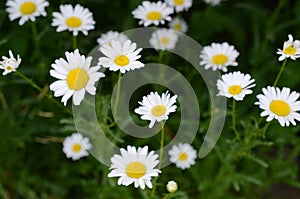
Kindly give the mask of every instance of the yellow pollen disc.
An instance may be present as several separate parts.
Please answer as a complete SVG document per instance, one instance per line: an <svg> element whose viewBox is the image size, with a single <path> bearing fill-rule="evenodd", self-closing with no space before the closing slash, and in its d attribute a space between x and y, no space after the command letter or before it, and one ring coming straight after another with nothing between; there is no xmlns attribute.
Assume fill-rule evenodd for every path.
<svg viewBox="0 0 300 199"><path fill-rule="evenodd" d="M80 68L76 68L72 70L71 70L68 75L66 80L68 85L70 89L77 91L83 89L87 84L89 80L89 77L86 71Z"/></svg>
<svg viewBox="0 0 300 199"><path fill-rule="evenodd" d="M292 46L288 46L288 47L284 49L284 54L290 55L294 55L296 53L296 49Z"/></svg>
<svg viewBox="0 0 300 199"><path fill-rule="evenodd" d="M71 27L72 28L77 28L81 26L82 24L82 22L80 18L76 17L72 16L74 17L71 17L67 18L65 22L67 26Z"/></svg>
<svg viewBox="0 0 300 199"><path fill-rule="evenodd" d="M9 66L5 68L7 69L6 70L10 71L14 69L10 66Z"/></svg>
<svg viewBox="0 0 300 199"><path fill-rule="evenodd" d="M228 88L228 92L232 95L236 95L241 93L242 89L242 87L238 85L233 85Z"/></svg>
<svg viewBox="0 0 300 199"><path fill-rule="evenodd" d="M20 12L25 15L29 15L35 12L37 8L36 4L32 2L28 1L29 2L24 2L20 7Z"/></svg>
<svg viewBox="0 0 300 199"><path fill-rule="evenodd" d="M169 39L170 38L164 37L160 39L160 44L165 45L169 43Z"/></svg>
<svg viewBox="0 0 300 199"><path fill-rule="evenodd" d="M80 152L82 148L81 144L77 143L72 146L72 151L78 153L76 152Z"/></svg>
<svg viewBox="0 0 300 199"><path fill-rule="evenodd" d="M132 162L128 164L125 170L125 171L127 175L128 176L132 178L136 178L137 179L145 175L147 170L145 165L143 163L139 162Z"/></svg>
<svg viewBox="0 0 300 199"><path fill-rule="evenodd" d="M114 60L114 63L117 65L122 67L128 65L129 64L129 60L127 56L123 55L121 55L117 56Z"/></svg>
<svg viewBox="0 0 300 199"><path fill-rule="evenodd" d="M188 154L184 152L182 152L181 154L180 152L178 159L182 161L183 161L187 160L188 156Z"/></svg>
<svg viewBox="0 0 300 199"><path fill-rule="evenodd" d="M174 4L178 6L179 6L184 4L184 0L173 0Z"/></svg>
<svg viewBox="0 0 300 199"><path fill-rule="evenodd" d="M180 23L176 23L174 26L174 29L178 31L182 30L181 29L181 24Z"/></svg>
<svg viewBox="0 0 300 199"><path fill-rule="evenodd" d="M152 115L156 116L160 116L164 114L166 111L166 107L163 105L156 105L152 110Z"/></svg>
<svg viewBox="0 0 300 199"><path fill-rule="evenodd" d="M221 64L221 65L225 64L228 60L228 56L227 56L223 54L217 54L212 58L212 62L217 65L217 64Z"/></svg>
<svg viewBox="0 0 300 199"><path fill-rule="evenodd" d="M291 110L289 104L282 100L273 100L270 104L270 110L275 114L279 116L283 116L284 117L290 114Z"/></svg>
<svg viewBox="0 0 300 199"><path fill-rule="evenodd" d="M151 11L153 12L149 12L146 17L147 17L147 19L152 21L159 20L162 18L162 14L160 12L156 11Z"/></svg>

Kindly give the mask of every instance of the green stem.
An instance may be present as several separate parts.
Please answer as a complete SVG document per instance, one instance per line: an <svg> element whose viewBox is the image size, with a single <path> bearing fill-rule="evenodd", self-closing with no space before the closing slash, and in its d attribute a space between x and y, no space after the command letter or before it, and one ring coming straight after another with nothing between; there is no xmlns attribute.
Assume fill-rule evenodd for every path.
<svg viewBox="0 0 300 199"><path fill-rule="evenodd" d="M233 99L232 108L232 128L235 134L235 139L240 140L240 136L236 128L236 101L237 100Z"/></svg>
<svg viewBox="0 0 300 199"><path fill-rule="evenodd" d="M76 50L77 48L77 37L73 35L72 41L73 45L73 50Z"/></svg>
<svg viewBox="0 0 300 199"><path fill-rule="evenodd" d="M160 146L160 151L159 160L158 169L162 168L161 167L162 162L163 158L163 154L164 140L165 133L164 128L164 124L165 123L161 122L161 131ZM157 181L158 177L156 177L154 181L154 183L153 188L151 193L151 197L154 198L156 190L157 185Z"/></svg>
<svg viewBox="0 0 300 199"><path fill-rule="evenodd" d="M16 69L16 74L18 75L30 84L30 85L41 93L43 93L44 92L42 88L37 85L34 81L30 79L26 76L22 74L22 73L17 70ZM71 114L72 114L71 111L64 106L60 103L54 99L52 95L45 95L46 97L60 107L67 112Z"/></svg>
<svg viewBox="0 0 300 199"><path fill-rule="evenodd" d="M276 87L280 78L283 71L287 62L287 59L285 59L284 62L283 62L279 72L277 75L277 76L273 84L274 87Z"/></svg>
<svg viewBox="0 0 300 199"><path fill-rule="evenodd" d="M114 115L116 121L117 118L117 110L119 99L120 92L121 80L121 72L119 72L117 84L117 92L115 102L114 111Z"/></svg>
<svg viewBox="0 0 300 199"><path fill-rule="evenodd" d="M31 25L32 33L32 37L34 45L34 49L32 57L33 61L36 58L40 50L39 47L39 39L37 30L36 23L32 22Z"/></svg>

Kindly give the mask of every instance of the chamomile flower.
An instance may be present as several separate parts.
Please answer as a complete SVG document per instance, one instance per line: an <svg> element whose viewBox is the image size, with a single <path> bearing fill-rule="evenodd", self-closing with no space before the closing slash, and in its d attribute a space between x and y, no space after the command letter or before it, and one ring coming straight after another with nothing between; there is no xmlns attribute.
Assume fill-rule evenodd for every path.
<svg viewBox="0 0 300 199"><path fill-rule="evenodd" d="M188 25L187 24L184 20L179 18L180 17L175 17L169 24L170 29L171 29L175 30L179 32L186 33L188 29Z"/></svg>
<svg viewBox="0 0 300 199"><path fill-rule="evenodd" d="M21 26L30 19L30 20L34 22L36 17L41 16L46 16L47 14L45 10L45 8L49 5L48 1L42 0L9 0L5 3L7 7L6 10L9 14L9 18L11 22L12 21L20 17L19 24Z"/></svg>
<svg viewBox="0 0 300 199"><path fill-rule="evenodd" d="M120 177L118 180L118 185L123 185L127 186L133 183L135 188L141 187L143 190L146 186L151 189L152 188L151 177L157 177L161 171L154 168L158 165L159 161L158 159L157 161L158 155L154 154L154 150L148 153L148 146L140 147L137 149L133 146L127 146L127 150L123 148L120 149L121 155L115 154L111 159L111 166L110 168L111 170L107 177Z"/></svg>
<svg viewBox="0 0 300 199"><path fill-rule="evenodd" d="M91 67L92 57L85 57L84 55L80 55L78 48L73 52L67 52L65 53L67 60L62 58L58 59L50 66L54 69L50 70L50 75L59 79L50 85L50 90L54 91L54 96L56 97L63 96L61 101L66 106L68 99L73 96L73 101L74 105L79 105L83 99L86 91L91 95L95 95L96 91L95 83L102 77L104 77L104 74L100 72L96 72L100 69L100 66Z"/></svg>
<svg viewBox="0 0 300 199"><path fill-rule="evenodd" d="M290 33L288 36L289 40L284 42L283 49L278 49L277 54L281 55L278 60L281 61L282 61L287 58L292 58L290 59L295 60L300 57L300 41L298 40L296 40L294 41L293 37Z"/></svg>
<svg viewBox="0 0 300 199"><path fill-rule="evenodd" d="M222 0L203 0L204 2L211 5L212 6L216 6L220 4Z"/></svg>
<svg viewBox="0 0 300 199"><path fill-rule="evenodd" d="M166 186L166 187L168 191L168 192L172 193L176 192L178 188L178 184L174 181L168 181L167 185Z"/></svg>
<svg viewBox="0 0 300 199"><path fill-rule="evenodd" d="M60 12L53 12L53 21L51 25L53 26L57 26L56 32L61 32L67 30L74 33L72 35L77 36L80 31L85 35L88 35L88 31L94 29L95 22L93 18L93 14L88 10L90 9L85 8L78 4L74 7L72 5L68 4L66 5L60 5Z"/></svg>
<svg viewBox="0 0 300 199"><path fill-rule="evenodd" d="M168 152L168 153L170 157L170 161L175 164L178 168L185 169L189 168L190 166L195 164L195 160L197 156L196 151L190 144L186 143L179 143L178 145L174 145Z"/></svg>
<svg viewBox="0 0 300 199"><path fill-rule="evenodd" d="M135 18L140 20L139 25L149 26L149 25L153 24L157 26L160 24L164 24L166 20L167 21L171 21L171 17L170 16L173 12L173 8L168 6L167 4L160 1L157 2L143 1L142 4L137 7L132 13L134 17Z"/></svg>
<svg viewBox="0 0 300 199"><path fill-rule="evenodd" d="M163 120L167 120L169 114L176 111L177 106L173 104L175 104L176 103L177 95L171 96L166 90L166 92L161 95L163 96L161 96L156 92L152 92L148 95L143 97L142 101L140 102L141 101L138 102L141 106L135 109L134 112L140 115L142 120L150 120L149 128L152 128L155 122L160 122Z"/></svg>
<svg viewBox="0 0 300 199"><path fill-rule="evenodd" d="M89 155L88 151L86 150L90 150L92 148L92 144L91 146L89 139L90 138L84 137L79 133L73 133L73 134L65 138L63 142L63 151L66 155L67 158L72 158L73 161L77 160L81 158Z"/></svg>
<svg viewBox="0 0 300 199"><path fill-rule="evenodd" d="M202 50L200 54L200 60L201 58L200 65L204 66L206 70L210 68L214 71L218 69L227 72L227 67L230 66L236 66L239 64L236 62L236 58L240 55L238 54L240 53L235 50L234 46L230 45L226 42L221 43L223 44L217 43L213 43L209 46L205 46Z"/></svg>
<svg viewBox="0 0 300 199"><path fill-rule="evenodd" d="M100 65L112 71L116 71L120 70L121 73L139 68L144 67L144 64L139 61L136 61L142 56L138 54L141 52L142 48L137 49L137 47L136 43L131 42L131 40L126 40L123 44L119 41L112 40L111 42L111 46L109 45L105 45L102 47L100 47L100 51L107 57L100 57L99 60L98 65Z"/></svg>
<svg viewBox="0 0 300 199"><path fill-rule="evenodd" d="M97 40L97 41L100 46L101 47L105 45L106 43L106 45L110 45L111 47L111 42L112 40L119 41L122 43L124 43L127 39L128 41L128 37L123 33L120 33L116 31L108 31L108 32L101 34L101 35Z"/></svg>
<svg viewBox="0 0 300 199"><path fill-rule="evenodd" d="M275 118L279 122L281 126L289 126L289 124L296 125L296 124L295 120L300 121L300 114L295 111L300 111L300 102L298 99L300 95L299 93L294 91L292 93L290 89L285 87L281 90L277 87L268 86L267 88L263 88L262 90L263 94L259 94L257 97L259 101L254 103L259 106L264 111L259 115L262 117L268 116L267 117L266 121L268 122L274 119Z"/></svg>
<svg viewBox="0 0 300 199"><path fill-rule="evenodd" d="M15 72L16 70L19 66L21 62L21 59L19 55L17 55L17 58L15 58L11 50L9 50L9 56L11 57L2 56L2 60L3 59L0 63L0 69L3 69L4 70L3 75L5 75L12 72Z"/></svg>
<svg viewBox="0 0 300 199"><path fill-rule="evenodd" d="M187 11L192 5L192 0L165 0L167 4L168 3L170 6L174 6L177 13L178 12Z"/></svg>
<svg viewBox="0 0 300 199"><path fill-rule="evenodd" d="M174 31L170 29L159 29L153 32L149 41L150 45L157 50L171 50L175 49L178 38L178 34Z"/></svg>
<svg viewBox="0 0 300 199"><path fill-rule="evenodd" d="M234 97L233 98L238 101L242 100L246 96L244 95L252 94L253 91L249 89L252 88L256 85L255 84L251 84L255 82L255 80L250 78L252 77L248 74L244 74L239 71L235 72L222 75L221 80L219 78L217 81L217 86L219 91L218 95L223 96L224 96L228 98Z"/></svg>

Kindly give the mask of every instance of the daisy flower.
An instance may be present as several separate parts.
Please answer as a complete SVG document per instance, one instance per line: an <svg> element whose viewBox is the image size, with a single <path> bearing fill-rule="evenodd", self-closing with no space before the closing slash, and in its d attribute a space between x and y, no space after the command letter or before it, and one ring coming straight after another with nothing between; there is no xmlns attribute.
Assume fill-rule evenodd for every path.
<svg viewBox="0 0 300 199"><path fill-rule="evenodd" d="M93 18L93 14L86 8L85 8L78 4L73 8L73 6L69 4L67 5L60 5L60 12L53 12L53 21L51 25L53 26L57 26L56 32L61 32L67 30L74 33L72 35L77 36L79 31L81 31L84 35L88 35L88 31L94 29L95 22Z"/></svg>
<svg viewBox="0 0 300 199"><path fill-rule="evenodd" d="M278 49L277 54L281 55L278 60L281 61L282 61L287 58L292 58L290 59L295 60L300 57L300 41L298 40L293 41L293 37L290 33L288 36L289 40L284 42L283 49Z"/></svg>
<svg viewBox="0 0 300 199"><path fill-rule="evenodd" d="M101 34L101 35L97 40L97 41L100 46L101 47L105 45L106 43L106 45L110 45L111 47L111 42L112 40L119 41L122 43L124 43L127 39L128 41L128 37L123 33L120 33L116 31L108 31L108 32Z"/></svg>
<svg viewBox="0 0 300 199"><path fill-rule="evenodd" d="M68 52L65 53L67 60L62 58L58 59L50 66L54 69L50 70L50 75L59 79L50 85L50 90L54 91L54 96L56 97L63 96L61 101L66 106L68 99L73 95L73 101L74 105L79 105L83 99L86 91L91 95L95 95L96 91L95 82L97 82L100 78L105 76L102 72L97 72L100 68L100 66L90 67L91 65L92 57L85 58L85 56L79 54L79 50L77 48L75 51L70 53Z"/></svg>
<svg viewBox="0 0 300 199"><path fill-rule="evenodd" d="M174 31L170 29L159 29L154 32L153 32L149 41L150 45L157 50L171 50L175 49L176 44L178 39L178 34Z"/></svg>
<svg viewBox="0 0 300 199"><path fill-rule="evenodd" d="M168 181L167 185L166 186L166 187L168 191L168 192L172 193L176 192L178 188L178 184L174 181Z"/></svg>
<svg viewBox="0 0 300 199"><path fill-rule="evenodd" d="M186 33L188 29L188 25L187 24L184 20L179 18L180 17L175 17L169 24L170 29L171 29L175 30L179 32Z"/></svg>
<svg viewBox="0 0 300 199"><path fill-rule="evenodd" d="M170 6L174 6L177 13L178 12L187 11L192 5L192 0L165 0L167 4L168 3Z"/></svg>
<svg viewBox="0 0 300 199"><path fill-rule="evenodd" d="M12 21L20 17L19 24L21 26L30 19L30 20L34 22L36 17L41 16L46 16L47 14L45 10L45 8L49 5L48 1L42 0L9 0L5 3L7 7L6 10L9 14L9 18L11 22Z"/></svg>
<svg viewBox="0 0 300 199"><path fill-rule="evenodd" d="M152 128L155 122L160 122L163 120L167 120L169 114L176 111L177 106L173 104L175 104L177 98L177 94L171 97L167 90L166 92L161 95L163 96L161 96L156 92L152 92L148 95L143 97L142 102L138 102L141 106L137 108L133 111L138 114L141 115L141 119L146 120L150 120L149 128Z"/></svg>
<svg viewBox="0 0 300 199"><path fill-rule="evenodd" d="M252 77L248 74L244 74L239 71L235 72L222 75L221 80L219 78L217 81L217 86L219 91L218 95L223 96L224 96L228 98L234 97L233 98L238 101L243 100L244 96L248 94L252 94L253 91L249 89L252 88L256 85L255 84L251 84L255 82L255 80L250 78Z"/></svg>
<svg viewBox="0 0 300 199"><path fill-rule="evenodd" d="M143 189L145 188L145 184L148 188L152 189L151 177L157 177L161 171L155 168L157 164L158 166L159 160L157 160L158 154L154 154L154 150L148 153L148 146L140 147L137 149L133 146L127 146L127 150L123 148L120 149L121 155L115 154L111 159L111 166L110 168L111 170L107 177L120 177L118 180L118 185L123 185L127 186L133 183L135 188L141 187Z"/></svg>
<svg viewBox="0 0 300 199"><path fill-rule="evenodd" d="M216 6L220 4L222 0L203 0L204 2L211 5L212 6Z"/></svg>
<svg viewBox="0 0 300 199"><path fill-rule="evenodd" d="M143 1L142 4L137 7L132 13L134 17L135 18L140 20L139 25L149 26L149 25L153 24L157 26L160 24L164 24L166 20L167 21L171 21L171 17L170 16L173 12L173 8L168 6L167 4L160 1L157 2Z"/></svg>
<svg viewBox="0 0 300 199"><path fill-rule="evenodd" d="M91 146L89 139L90 138L84 137L79 133L73 133L73 134L65 138L63 142L63 151L66 155L67 158L72 158L73 161L77 160L81 158L89 155L88 151L86 150L90 150L92 148L92 144Z"/></svg>
<svg viewBox="0 0 300 199"><path fill-rule="evenodd" d="M183 169L189 168L190 166L195 164L195 160L197 156L196 151L192 146L186 143L179 143L178 145L174 145L168 152L168 153L170 157L170 161L175 164L176 164L176 167Z"/></svg>
<svg viewBox="0 0 300 199"><path fill-rule="evenodd" d="M4 70L3 75L5 75L12 72L15 72L16 70L19 66L21 62L21 59L19 55L17 55L17 60L14 56L11 50L9 50L9 56L10 56L9 58L5 56L2 56L2 60L3 59L0 63L0 69L3 69Z"/></svg>
<svg viewBox="0 0 300 199"><path fill-rule="evenodd" d="M300 121L300 114L295 111L300 111L300 102L298 99L300 95L299 93L294 91L292 92L291 93L290 89L285 87L281 90L277 87L268 86L267 88L262 88L263 94L259 94L257 97L259 101L254 103L259 106L264 111L259 115L262 117L268 116L267 117L266 121L268 122L274 119L275 118L279 122L281 126L289 126L289 124L296 125L296 124L295 120Z"/></svg>
<svg viewBox="0 0 300 199"><path fill-rule="evenodd" d="M223 70L221 71L227 72L227 67L230 66L236 66L239 64L236 62L236 58L240 55L238 54L240 53L235 50L234 46L230 45L226 42L221 43L223 44L217 43L213 43L209 46L205 46L202 50L200 54L200 60L201 58L200 65L204 66L206 70L210 68L214 71L218 69Z"/></svg>
<svg viewBox="0 0 300 199"><path fill-rule="evenodd" d="M136 43L132 43L131 40L126 40L123 44L119 41L112 40L111 42L111 46L109 45L105 45L102 47L100 47L100 51L107 57L100 57L99 60L98 65L100 65L112 71L116 71L120 70L121 73L139 68L144 67L144 64L139 61L137 61L141 56L139 54L142 49L143 48L136 49L137 47Z"/></svg>

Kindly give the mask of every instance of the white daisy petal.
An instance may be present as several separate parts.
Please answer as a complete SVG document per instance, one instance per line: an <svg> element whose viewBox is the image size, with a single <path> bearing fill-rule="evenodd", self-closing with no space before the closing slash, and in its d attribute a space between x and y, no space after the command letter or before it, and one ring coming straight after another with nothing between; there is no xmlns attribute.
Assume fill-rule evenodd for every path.
<svg viewBox="0 0 300 199"><path fill-rule="evenodd" d="M2 56L3 61L0 61L0 69L3 69L4 70L3 75L5 75L12 72L15 72L16 70L19 66L21 62L21 59L19 55L17 55L17 60L14 56L11 50L9 50L9 56L10 56L9 58L4 56Z"/></svg>
<svg viewBox="0 0 300 199"><path fill-rule="evenodd" d="M157 50L174 50L178 39L178 35L174 30L161 28L153 32L149 41L150 45Z"/></svg>
<svg viewBox="0 0 300 199"><path fill-rule="evenodd" d="M174 145L168 152L168 153L170 157L170 161L175 164L178 168L184 169L188 168L192 165L195 164L195 160L197 156L196 150L190 145L186 143L179 143L178 145Z"/></svg>
<svg viewBox="0 0 300 199"><path fill-rule="evenodd" d="M188 11L187 10L192 6L192 0L165 0L167 4L168 3L171 6L175 7L176 12Z"/></svg>
<svg viewBox="0 0 300 199"><path fill-rule="evenodd" d="M284 59L291 58L293 60L295 60L300 57L300 41L298 40L296 40L294 41L293 37L290 33L288 36L289 40L284 42L283 49L278 49L277 54L281 55L280 56L278 60L281 61L286 60Z"/></svg>

